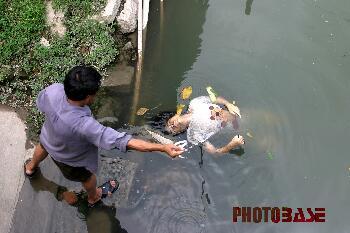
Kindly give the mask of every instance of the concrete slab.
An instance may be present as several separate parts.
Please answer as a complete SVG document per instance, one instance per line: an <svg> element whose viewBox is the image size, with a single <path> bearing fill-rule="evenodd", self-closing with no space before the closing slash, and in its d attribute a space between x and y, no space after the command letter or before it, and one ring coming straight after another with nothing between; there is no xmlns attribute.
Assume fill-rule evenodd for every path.
<svg viewBox="0 0 350 233"><path fill-rule="evenodd" d="M1 157L0 170L0 220L0 232L5 233L9 232L11 225L13 214L18 200L18 196L24 181L23 167L23 163L25 159L26 153L30 154L33 152L25 150L26 140L25 125L17 115L16 113L8 109L1 107L0 110L0 153Z"/></svg>
<svg viewBox="0 0 350 233"><path fill-rule="evenodd" d="M93 208L88 208L86 199L80 201L76 207L70 206L65 202L57 199L57 193L60 187L65 187L69 189L78 192L82 190L80 182L73 182L65 179L51 158L47 157L40 165L41 173L32 180L26 179L19 195L19 200L17 204L10 233L17 233L28 232L32 233L43 232L53 232L60 233L73 232L86 233L84 232L96 233L127 232L122 229L119 221L116 217L116 207L123 206L128 198L136 167L135 163L120 159L115 159L101 158L98 184L104 183L109 178L117 178L120 183L120 189L110 198L103 199L103 204Z"/></svg>
<svg viewBox="0 0 350 233"><path fill-rule="evenodd" d="M98 183L101 184L110 179L117 179L120 183L118 192L111 196L112 197L104 199L104 203L109 206L112 205L116 207L125 207L127 203L130 190L134 177L137 165L137 164L130 161L119 158L118 157L114 158L102 157L100 161L99 168Z"/></svg>
<svg viewBox="0 0 350 233"><path fill-rule="evenodd" d="M106 87L118 87L122 86L123 88L128 87L130 86L134 75L134 72L135 68L131 66L121 65L122 64L118 64L111 69L110 68L108 77L106 77L103 81L102 85Z"/></svg>
<svg viewBox="0 0 350 233"><path fill-rule="evenodd" d="M70 206L65 201L58 201L57 197L57 193L60 187L65 187L70 190L81 191L81 184L76 182L72 182L65 179L51 158L47 157L40 165L40 172L33 180L26 179L19 195L19 199L17 203L10 231L11 233L15 233L30 232L28 233L51 232L61 233L70 232L76 232L83 233L88 232L86 224L84 212L79 212L76 207Z"/></svg>

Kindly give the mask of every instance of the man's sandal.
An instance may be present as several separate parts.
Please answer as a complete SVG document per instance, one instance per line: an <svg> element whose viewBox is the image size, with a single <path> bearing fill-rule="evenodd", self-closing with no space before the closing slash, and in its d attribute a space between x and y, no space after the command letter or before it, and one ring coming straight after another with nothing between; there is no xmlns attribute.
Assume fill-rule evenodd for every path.
<svg viewBox="0 0 350 233"><path fill-rule="evenodd" d="M31 160L32 159L27 159L24 163L24 175L30 179L34 178L34 177L37 173L39 169L39 167L36 167L31 174L28 174L26 171L26 166Z"/></svg>
<svg viewBox="0 0 350 233"><path fill-rule="evenodd" d="M102 191L101 199L92 204L90 203L88 203L88 206L91 208L98 204L99 203L101 203L101 200L102 199L107 197L110 192L110 195L114 193L114 192L118 190L119 186L119 182L115 179L112 179L107 181L98 187L102 189ZM110 182L112 181L115 181L116 185L115 187L112 186Z"/></svg>

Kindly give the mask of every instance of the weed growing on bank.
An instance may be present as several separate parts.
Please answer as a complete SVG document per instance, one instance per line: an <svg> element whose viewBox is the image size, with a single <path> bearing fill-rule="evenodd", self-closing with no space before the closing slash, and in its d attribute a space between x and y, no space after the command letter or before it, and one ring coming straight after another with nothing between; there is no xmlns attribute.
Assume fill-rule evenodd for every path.
<svg viewBox="0 0 350 233"><path fill-rule="evenodd" d="M25 75L19 71L21 71L20 67L23 63L25 61L29 59L30 53L34 44L40 40L40 36L44 31L46 27L45 24L45 6L41 0L28 0L14 1L0 0L0 13L1 11L0 24L0 81L5 81L14 76L20 77Z"/></svg>
<svg viewBox="0 0 350 233"><path fill-rule="evenodd" d="M107 25L88 18L95 13L100 10L105 0L92 1L84 0L53 0L54 8L63 10L65 17L64 23L67 29L63 37L51 34L49 29L45 24L46 11L44 1L38 0L28 0L14 1L0 0L0 9L5 17L0 18L0 102L14 107L25 106L28 110L28 117L27 121L30 131L35 134L39 131L43 120L41 114L36 110L35 101L38 92L50 84L63 81L65 75L73 66L81 64L92 65L104 74L107 66L116 59L119 53L117 43L112 36L115 29L115 25ZM46 46L39 43L42 37L48 40L50 45Z"/></svg>
<svg viewBox="0 0 350 233"><path fill-rule="evenodd" d="M106 0L93 0L95 1L89 0L54 0L52 1L54 9L61 10L67 14L65 14L68 18L71 14L72 15L82 18L85 18L98 12L102 10L106 2Z"/></svg>

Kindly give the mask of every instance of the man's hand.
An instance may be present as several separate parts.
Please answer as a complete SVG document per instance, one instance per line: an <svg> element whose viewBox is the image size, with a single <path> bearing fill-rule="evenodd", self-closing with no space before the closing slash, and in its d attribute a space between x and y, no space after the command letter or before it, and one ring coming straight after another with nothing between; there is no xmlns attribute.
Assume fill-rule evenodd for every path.
<svg viewBox="0 0 350 233"><path fill-rule="evenodd" d="M227 103L226 106L229 112L234 115L238 115L241 119L240 109L238 107L231 103Z"/></svg>
<svg viewBox="0 0 350 233"><path fill-rule="evenodd" d="M168 144L164 145L159 143L153 143L149 142L139 139L132 139L134 138L130 139L127 145L128 149L133 149L139 151L145 152L158 151L167 153L170 157L174 158L178 156L184 152L184 150L180 147L176 146L173 144Z"/></svg>
<svg viewBox="0 0 350 233"><path fill-rule="evenodd" d="M229 144L234 147L241 146L245 144L245 142L243 136L239 135L236 135L231 141Z"/></svg>
<svg viewBox="0 0 350 233"><path fill-rule="evenodd" d="M180 147L176 146L173 144L168 144L164 145L164 152L167 153L170 157L174 158L178 156L184 152L184 150Z"/></svg>
<svg viewBox="0 0 350 233"><path fill-rule="evenodd" d="M220 96L221 97L217 97L216 102L214 103L221 104L225 105L230 113L234 115L238 115L241 119L240 109L234 104L229 102L224 98Z"/></svg>

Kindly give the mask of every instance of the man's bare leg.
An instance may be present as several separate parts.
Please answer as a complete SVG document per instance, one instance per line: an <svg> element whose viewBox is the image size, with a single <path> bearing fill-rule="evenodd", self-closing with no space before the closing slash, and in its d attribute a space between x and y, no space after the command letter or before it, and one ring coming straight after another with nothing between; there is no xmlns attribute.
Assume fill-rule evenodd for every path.
<svg viewBox="0 0 350 233"><path fill-rule="evenodd" d="M48 155L48 153L43 146L40 143L36 145L33 155L32 159L26 165L26 174L30 175L31 174L33 173L35 169L39 166L40 162L44 160ZM63 197L64 199L67 203L72 205L76 203L77 202L77 198L74 192L65 191L63 194ZM55 192L53 191L52 191L53 193Z"/></svg>
<svg viewBox="0 0 350 233"><path fill-rule="evenodd" d="M31 174L33 173L35 169L39 166L40 162L44 160L47 157L48 153L43 147L40 143L36 145L33 155L33 157L30 161L30 162L26 164L26 174L30 175Z"/></svg>
<svg viewBox="0 0 350 233"><path fill-rule="evenodd" d="M84 188L87 192L88 196L88 201L90 204L94 204L95 203L99 200L101 199L102 194L102 190L101 188L97 188L97 183L96 176L94 173L86 182L82 182L82 184Z"/></svg>
<svg viewBox="0 0 350 233"><path fill-rule="evenodd" d="M94 173L87 181L82 183L82 184L84 188L87 192L88 196L88 202L91 204L93 204L100 200L102 196L102 190L101 188L97 188L97 183L96 176ZM116 182L112 180L110 183L113 187L116 187L117 183ZM108 193L108 195L111 195L111 193Z"/></svg>

